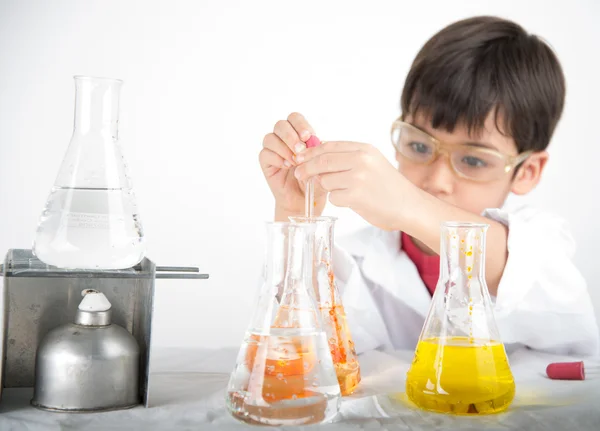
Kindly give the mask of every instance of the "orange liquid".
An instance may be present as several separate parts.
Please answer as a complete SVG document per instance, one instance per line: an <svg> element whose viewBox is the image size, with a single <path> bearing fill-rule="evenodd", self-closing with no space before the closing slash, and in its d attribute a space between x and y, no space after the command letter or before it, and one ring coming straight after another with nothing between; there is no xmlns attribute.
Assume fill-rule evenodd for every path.
<svg viewBox="0 0 600 431"><path fill-rule="evenodd" d="M301 425L321 422L336 413L339 396L339 390L336 377L331 373L331 363L329 348L327 341L322 332L279 336L283 328L272 328L271 335L247 334L244 342L246 350L243 354L243 362L236 367L240 379L231 389L227 396L227 404L233 416L242 421L253 424L274 425ZM291 327L282 331L291 331Z"/></svg>
<svg viewBox="0 0 600 431"><path fill-rule="evenodd" d="M354 360L348 363L341 363L335 364L336 373L342 396L349 395L353 393L356 389L361 379L359 365L357 360Z"/></svg>
<svg viewBox="0 0 600 431"><path fill-rule="evenodd" d="M313 347L307 344L302 338L296 337L258 336L254 334L250 336L251 343L249 343L246 355L246 362L249 369L253 368L255 359L260 345L267 344L265 375L276 376L280 374L286 377L303 374L311 371L314 366L316 359L315 351Z"/></svg>
<svg viewBox="0 0 600 431"><path fill-rule="evenodd" d="M287 337L271 336L263 336L254 334L249 337L245 360L248 369L253 370L255 363L265 364L264 371L257 373L263 381L255 387L262 387L262 398L269 402L294 398L300 398L314 396L314 392L306 389L306 378L314 368L317 360L317 346L308 338L300 336ZM354 344L351 338L344 309L335 299L335 288L333 271L329 271L329 276L331 299L331 303L320 308L324 328L327 338L327 342L332 358L342 396L353 394L361 380L360 369L355 350ZM285 322L289 315L300 311L281 306L275 322Z"/></svg>
<svg viewBox="0 0 600 431"><path fill-rule="evenodd" d="M356 354L355 349L347 323L345 311L342 304L336 302L336 295L335 276L329 263L322 261L328 268L328 273L330 296L330 303L320 307L323 323L327 336L342 396L350 395L355 391L361 380L360 369Z"/></svg>
<svg viewBox="0 0 600 431"><path fill-rule="evenodd" d="M261 389L263 399L269 402L273 402L287 399L309 397L315 393L304 388L307 386L306 377L314 368L317 360L316 349L311 340L301 336L286 337L251 335L249 341L245 359L248 369L253 371L253 376L248 389L251 393ZM258 370L255 366L261 367L264 362L264 369Z"/></svg>
<svg viewBox="0 0 600 431"><path fill-rule="evenodd" d="M342 395L349 395L353 393L361 380L359 364L356 355L354 345L351 339L346 317L343 305L334 303L334 307L322 307L321 311L330 349Z"/></svg>

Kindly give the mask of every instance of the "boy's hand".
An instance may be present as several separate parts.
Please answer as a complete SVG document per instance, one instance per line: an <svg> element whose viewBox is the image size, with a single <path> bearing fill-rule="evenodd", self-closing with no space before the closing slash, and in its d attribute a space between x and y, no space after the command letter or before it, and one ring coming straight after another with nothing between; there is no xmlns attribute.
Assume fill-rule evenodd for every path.
<svg viewBox="0 0 600 431"><path fill-rule="evenodd" d="M370 145L353 142L337 141L339 142L327 142L316 148L308 149L296 158L299 165L294 172L300 183L311 177L319 178L315 183L320 185L329 193L329 201L336 206L349 207L370 223L385 230L398 230L403 223L403 215L411 210L408 201L414 197L415 186L399 173L380 151Z"/></svg>
<svg viewBox="0 0 600 431"><path fill-rule="evenodd" d="M265 135L263 142L263 148L259 156L260 165L276 201L276 218L280 221L287 221L287 217L291 215L299 215L304 213L305 205L305 181L299 181L294 175L296 163L295 156L306 151L306 142L314 132L312 128L301 114L293 113L288 116L287 120L278 121L275 125L272 133ZM326 204L326 192L315 182L315 197L316 205L314 209L315 216L321 214Z"/></svg>

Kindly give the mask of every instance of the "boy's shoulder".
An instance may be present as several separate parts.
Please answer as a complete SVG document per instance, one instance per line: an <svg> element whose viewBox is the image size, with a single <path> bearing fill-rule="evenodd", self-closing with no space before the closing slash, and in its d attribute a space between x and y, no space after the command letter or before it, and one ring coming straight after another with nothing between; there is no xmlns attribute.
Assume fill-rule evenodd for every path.
<svg viewBox="0 0 600 431"><path fill-rule="evenodd" d="M533 206L525 204L518 205L506 205L501 208L488 208L481 215L506 225L509 229L509 242L518 238L532 238L538 236L550 240L551 238L560 239L562 244L570 244L574 246L574 241L571 235L569 224L566 219L555 213ZM374 226L365 226L347 234L336 236L336 244L355 256L363 256L371 250L376 249L381 252L385 250L399 250L400 232L385 231Z"/></svg>
<svg viewBox="0 0 600 431"><path fill-rule="evenodd" d="M482 214L482 216L487 217L508 225L511 221L516 220L527 222L558 224L562 225L567 223L563 217L550 211L526 204L509 204L511 205L506 205L501 208L487 208Z"/></svg>
<svg viewBox="0 0 600 431"><path fill-rule="evenodd" d="M536 207L528 205L520 205L518 206L508 206L501 208L486 209L482 215L486 217L499 222L508 227L508 245L509 249L519 244L523 245L544 247L553 244L562 248L567 254L571 255L575 250L575 241L572 235L570 225L566 218L556 213Z"/></svg>

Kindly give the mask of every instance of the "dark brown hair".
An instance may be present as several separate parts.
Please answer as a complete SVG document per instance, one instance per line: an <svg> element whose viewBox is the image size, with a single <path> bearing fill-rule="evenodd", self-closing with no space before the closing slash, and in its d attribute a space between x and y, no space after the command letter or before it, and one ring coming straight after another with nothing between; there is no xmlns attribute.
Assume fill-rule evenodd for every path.
<svg viewBox="0 0 600 431"><path fill-rule="evenodd" d="M417 55L408 74L402 94L401 105L403 115L425 114L431 120L432 128L444 128L451 133L457 124L465 125L471 133L477 134L481 131L490 112L494 112L498 130L514 139L519 152L530 150L541 151L547 147L563 111L565 95L565 81L560 63L551 48L537 36L529 34L520 26L513 22L495 17L484 16L471 18L453 23L436 34L425 44Z"/></svg>

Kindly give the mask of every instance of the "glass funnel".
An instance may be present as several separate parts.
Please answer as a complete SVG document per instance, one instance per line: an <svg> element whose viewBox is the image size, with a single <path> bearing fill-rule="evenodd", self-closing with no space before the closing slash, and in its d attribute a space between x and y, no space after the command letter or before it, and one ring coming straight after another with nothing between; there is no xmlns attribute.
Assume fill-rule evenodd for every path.
<svg viewBox="0 0 600 431"><path fill-rule="evenodd" d="M333 251L334 226L337 218L321 216L312 218L304 217L289 217L293 223L313 223L315 227L315 234L313 270L313 282L317 301L327 336L342 395L349 395L355 391L361 379L359 363L357 358L353 341L347 322L345 312L335 280L332 255Z"/></svg>
<svg viewBox="0 0 600 431"><path fill-rule="evenodd" d="M267 223L267 248L264 280L251 322L240 349L235 368L231 375L226 398L228 409L236 419L252 424L279 425L300 425L326 422L332 419L339 410L341 395L320 314L317 309L312 282L312 258L314 226L283 223Z"/></svg>
<svg viewBox="0 0 600 431"><path fill-rule="evenodd" d="M422 331L411 367L407 374L406 389L408 397L420 408L433 411L466 415L496 413L506 410L512 401L515 393L515 384L504 346L501 341L494 317L492 305L485 279L485 245L488 225L482 224L448 222L441 226L440 276L427 318Z"/></svg>
<svg viewBox="0 0 600 431"><path fill-rule="evenodd" d="M144 257L145 249L143 233L134 195L119 141L118 132L119 99L122 81L113 79L75 76L76 91L74 131L67 151L39 222L33 247L35 255L44 263L63 268L102 269L125 269L136 265Z"/></svg>

